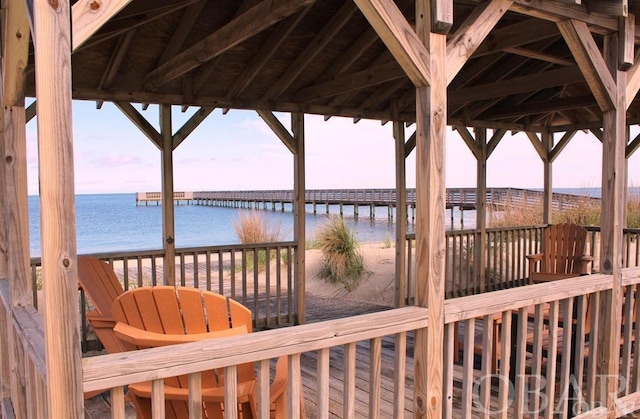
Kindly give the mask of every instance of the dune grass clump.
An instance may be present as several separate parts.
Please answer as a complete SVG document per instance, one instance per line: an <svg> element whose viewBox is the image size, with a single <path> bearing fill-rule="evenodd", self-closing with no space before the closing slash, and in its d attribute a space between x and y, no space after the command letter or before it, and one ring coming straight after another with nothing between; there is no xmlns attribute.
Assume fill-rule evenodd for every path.
<svg viewBox="0 0 640 419"><path fill-rule="evenodd" d="M358 243L353 233L346 225L341 217L331 217L320 229L316 237L322 256L321 264L321 269L318 275L322 278L326 279L333 283L339 283L343 285L347 291L351 291L357 287L360 278L365 269L363 257L358 248Z"/></svg>
<svg viewBox="0 0 640 419"><path fill-rule="evenodd" d="M530 205L526 205L522 207L506 206L501 210L492 210L489 212L488 223L489 227L497 228L506 227L523 226L539 224L542 222L542 208L537 206Z"/></svg>
<svg viewBox="0 0 640 419"><path fill-rule="evenodd" d="M255 210L240 212L238 218L233 220L233 226L240 243L245 244L257 244L282 241L283 235L281 229L281 224L278 222L272 224L264 215ZM245 263L248 268L255 266L255 261L257 256L258 265L262 270L268 261L272 260L276 254L276 250L270 251L268 256L266 250L258 250L255 256L253 251L249 251L245 252Z"/></svg>

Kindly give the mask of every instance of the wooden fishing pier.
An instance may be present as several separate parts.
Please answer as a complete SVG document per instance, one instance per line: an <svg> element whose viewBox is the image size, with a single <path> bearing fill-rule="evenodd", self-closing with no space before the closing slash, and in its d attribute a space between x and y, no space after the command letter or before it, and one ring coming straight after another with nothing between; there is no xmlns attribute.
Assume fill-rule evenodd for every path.
<svg viewBox="0 0 640 419"><path fill-rule="evenodd" d="M257 191L218 191L174 192L174 203L180 204L282 211L290 209L294 199L293 190L259 190ZM314 206L312 212L316 215L321 207L328 215L332 209L337 209L342 216L346 207L352 206L354 216L358 218L361 207L369 208L369 217L375 218L376 207L388 207L388 217L392 220L397 201L396 189L321 189L305 191L305 204ZM499 210L507 206L521 207L542 205L544 197L543 191L517 188L487 188L486 193L486 204L488 208ZM451 210L458 209L462 211L476 209L478 197L476 188L446 188L446 208ZM601 205L598 198L553 192L552 204L553 210L564 210L573 208L586 202L595 205ZM136 205L161 205L163 195L159 192L137 192L136 197ZM414 219L416 196L416 188L408 188L406 193L409 218Z"/></svg>

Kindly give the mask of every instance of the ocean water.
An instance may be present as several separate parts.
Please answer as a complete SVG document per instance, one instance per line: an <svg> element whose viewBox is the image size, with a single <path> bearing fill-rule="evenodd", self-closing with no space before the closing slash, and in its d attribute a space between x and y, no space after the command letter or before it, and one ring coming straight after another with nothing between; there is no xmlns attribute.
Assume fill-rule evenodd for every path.
<svg viewBox="0 0 640 419"><path fill-rule="evenodd" d="M162 207L157 205L136 206L135 193L127 194L88 194L76 195L77 245L79 254L133 250L153 250L162 248ZM234 244L239 242L232 223L239 218L240 209L191 205L175 205L175 234L176 246L180 248L189 247ZM375 220L370 218L368 208L360 207L360 217L354 218L352 207L344 207L344 219L360 242L382 241L395 238L395 223L389 220L387 208L377 208ZM30 240L31 256L40 256L39 197L29 196ZM279 225L284 240L293 240L293 215L289 206L283 211L260 210L272 225ZM313 206L307 205L306 228L307 239L312 239L319 226L327 220L326 207L317 205L317 214L313 214ZM338 207L331 206L330 213L334 215L340 213ZM413 225L409 223L408 231L413 232Z"/></svg>

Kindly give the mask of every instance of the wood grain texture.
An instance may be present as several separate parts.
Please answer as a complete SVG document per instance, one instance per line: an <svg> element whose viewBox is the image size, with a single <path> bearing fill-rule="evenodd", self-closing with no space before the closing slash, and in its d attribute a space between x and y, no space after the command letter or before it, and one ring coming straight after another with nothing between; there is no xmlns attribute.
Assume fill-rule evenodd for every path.
<svg viewBox="0 0 640 419"><path fill-rule="evenodd" d="M616 84L607 68L605 61L588 27L585 22L574 20L565 20L557 23L558 27L573 55L585 79L596 99L602 111L608 111L613 109L616 93Z"/></svg>
<svg viewBox="0 0 640 419"><path fill-rule="evenodd" d="M164 285L175 285L175 210L173 201L174 189L173 147L171 105L161 104L159 108L160 134L162 138L161 162L162 178L162 231L164 255L163 272Z"/></svg>
<svg viewBox="0 0 640 419"><path fill-rule="evenodd" d="M619 56L618 61L618 69L622 71L627 71L633 65L635 57L634 47L635 45L635 15L629 14L624 17L619 17L620 31L618 41Z"/></svg>
<svg viewBox="0 0 640 419"><path fill-rule="evenodd" d="M45 305L43 309L45 324L45 336L47 360L47 404L50 417L73 418L83 416L79 316L77 305L77 269L75 262L77 257L75 207L74 182L71 80L71 52L70 3L64 0L56 2L34 2L34 38L37 51L35 58L36 88L39 112L38 118L42 267Z"/></svg>
<svg viewBox="0 0 640 419"><path fill-rule="evenodd" d="M447 85L453 80L463 66L487 36L504 14L506 13L513 2L512 0L492 0L492 1L484 3L479 6L467 17L462 25L458 28L453 36L447 43L447 65L446 69L447 75Z"/></svg>
<svg viewBox="0 0 640 419"><path fill-rule="evenodd" d="M305 249L306 244L305 225L305 200L306 180L305 175L306 171L305 132L304 113L295 113L291 115L292 129L293 136L296 144L296 152L294 155L294 188L293 187L294 199L293 207L294 215L294 241L297 241L298 245L297 249ZM296 300L296 307L297 323L302 325L305 321L305 269L306 263L304 250L300 250L295 252L296 263L294 269Z"/></svg>
<svg viewBox="0 0 640 419"><path fill-rule="evenodd" d="M218 30L151 71L145 78L145 89L152 91L206 62L279 21L296 12L303 7L313 3L313 0L266 0L253 7L234 19Z"/></svg>
<svg viewBox="0 0 640 419"><path fill-rule="evenodd" d="M0 30L4 31L3 37L4 42L2 78L3 101L2 102L4 106L24 106L25 70L29 61L30 30L25 1L17 0L6 1L6 9L5 13L6 25Z"/></svg>
<svg viewBox="0 0 640 419"><path fill-rule="evenodd" d="M430 84L429 53L408 22L392 0L354 0L360 9L407 75L411 79L415 86L426 86Z"/></svg>
<svg viewBox="0 0 640 419"><path fill-rule="evenodd" d="M122 101L114 101L114 105L123 112L132 123L161 151L163 150L163 144L162 135L149 123L145 117L140 114L130 103Z"/></svg>
<svg viewBox="0 0 640 419"><path fill-rule="evenodd" d="M258 110L257 113L271 129L282 142L289 150L293 154L297 154L297 143L290 132L287 130L272 112Z"/></svg>
<svg viewBox="0 0 640 419"><path fill-rule="evenodd" d="M627 83L625 91L625 109L628 109L632 103L640 89L640 58L638 58L630 68L627 73Z"/></svg>
<svg viewBox="0 0 640 419"><path fill-rule="evenodd" d="M405 144L405 130L402 122L398 121L393 121L393 133L395 148L395 166L396 200L395 204L396 212L396 241L395 248L396 252L395 267L395 307L403 307L406 303L407 291L406 252L407 202L406 171ZM397 111L397 103L394 105Z"/></svg>
<svg viewBox="0 0 640 419"><path fill-rule="evenodd" d="M78 48L106 22L114 16L128 4L132 0L80 0L73 5L72 13L73 42L72 47L74 51Z"/></svg>

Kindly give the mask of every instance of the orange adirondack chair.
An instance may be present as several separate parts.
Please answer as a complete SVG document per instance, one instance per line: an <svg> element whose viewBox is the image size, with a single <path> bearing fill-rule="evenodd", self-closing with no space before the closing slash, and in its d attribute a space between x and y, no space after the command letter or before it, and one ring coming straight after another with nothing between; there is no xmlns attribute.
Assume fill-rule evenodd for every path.
<svg viewBox="0 0 640 419"><path fill-rule="evenodd" d="M78 284L94 306L94 310L87 313L87 318L93 328L96 335L108 353L122 352L127 350L120 339L116 337L113 331L116 322L113 318L111 310L113 303L124 291L111 265L92 256L78 256L77 260L78 266Z"/></svg>
<svg viewBox="0 0 640 419"><path fill-rule="evenodd" d="M138 349L218 338L252 332L251 312L239 303L218 294L193 288L165 286L132 289L118 297L111 308L117 322L114 331L128 349ZM202 373L203 410L207 418L224 418L224 371L208 371ZM238 377L237 394L240 414L243 419L257 417L256 402L256 377L253 362L237 366ZM188 418L188 376L165 378L165 409L167 418ZM281 358L276 365L276 373L270 389L272 417L283 418L286 413L286 402L284 396L287 380L286 358ZM129 394L135 406L139 418L151 418L151 382L129 385Z"/></svg>
<svg viewBox="0 0 640 419"><path fill-rule="evenodd" d="M585 254L587 231L579 225L568 223L547 226L544 230L543 237L543 253L534 254L526 256L529 262L529 283L545 282L573 277L588 273L587 266L594 259L590 256Z"/></svg>

